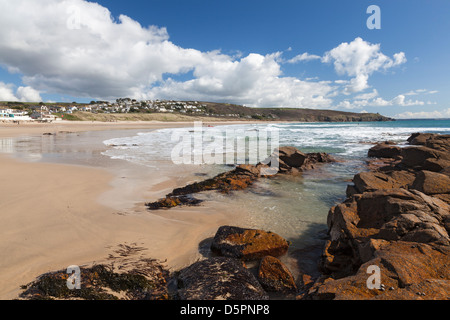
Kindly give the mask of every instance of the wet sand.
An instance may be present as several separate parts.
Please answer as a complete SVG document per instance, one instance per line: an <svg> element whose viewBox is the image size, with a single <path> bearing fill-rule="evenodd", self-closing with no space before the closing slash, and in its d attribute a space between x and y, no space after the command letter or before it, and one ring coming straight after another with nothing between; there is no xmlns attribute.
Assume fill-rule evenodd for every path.
<svg viewBox="0 0 450 320"><path fill-rule="evenodd" d="M119 170L86 166L24 161L14 158L14 154L0 154L0 166L2 170L2 181L0 188L0 299L15 299L20 291L20 286L28 283L43 273L67 268L71 265L83 265L105 261L113 249L122 244L139 246L147 249L143 252L146 257L166 261L166 266L171 269L178 269L202 258L198 246L201 241L212 236L220 225L236 222L236 215L225 203L211 202L201 207L177 208L167 211L148 212L143 202L159 198L169 191L190 181L181 174L184 169L170 170L171 164L164 164L159 171L143 170L132 166ZM0 138L39 135L47 133L126 129L153 129L192 125L192 123L68 123L61 123L0 126Z"/></svg>

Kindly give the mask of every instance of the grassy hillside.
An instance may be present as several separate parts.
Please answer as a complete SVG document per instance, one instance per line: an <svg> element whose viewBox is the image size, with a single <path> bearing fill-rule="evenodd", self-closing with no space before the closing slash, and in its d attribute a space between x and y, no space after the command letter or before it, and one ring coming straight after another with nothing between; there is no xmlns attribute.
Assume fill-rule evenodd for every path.
<svg viewBox="0 0 450 320"><path fill-rule="evenodd" d="M207 113L218 114L238 114L242 117L249 116L258 119L279 120L288 121L311 122L336 122L351 121L355 122L360 121L387 121L394 120L379 114L367 113L354 113L330 110L308 109L280 108L250 108L236 105L215 103L203 102L206 106Z"/></svg>

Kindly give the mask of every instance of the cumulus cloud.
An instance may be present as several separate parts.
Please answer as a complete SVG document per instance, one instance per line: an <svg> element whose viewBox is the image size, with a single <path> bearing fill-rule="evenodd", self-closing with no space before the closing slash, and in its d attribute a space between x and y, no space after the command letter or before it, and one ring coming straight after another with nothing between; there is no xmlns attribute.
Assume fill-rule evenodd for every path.
<svg viewBox="0 0 450 320"><path fill-rule="evenodd" d="M42 91L54 91L75 96L102 97L109 98L127 95L156 81L161 80L164 73L179 73L191 69L202 57L202 53L195 50L181 48L168 41L167 30L153 26L143 27L137 22L122 14L116 22L107 9L97 4L80 0L69 0L63 1L51 0L39 1L19 0L13 1L1 0L0 27L0 63L14 69L24 75L23 79L24 83Z"/></svg>
<svg viewBox="0 0 450 320"><path fill-rule="evenodd" d="M361 92L368 88L369 77L375 72L387 70L406 62L405 54L401 52L389 57L382 53L378 44L372 44L358 38L349 43L345 42L321 56L304 52L287 61L283 60L281 52L264 55L258 53L227 55L219 51L203 52L195 49L183 48L170 41L168 30L163 27L145 26L125 15L114 18L108 9L96 3L80 0L14 0L0 0L0 64L10 72L22 75L24 86L17 88L6 84L0 85L0 95L4 100L41 101L40 92L65 94L71 96L107 100L123 97L142 99L179 99L221 101L239 103L257 107L286 107L335 108L334 98L342 92L346 94ZM334 64L335 71L340 75L350 77L331 82L285 76L282 71L282 64L313 60ZM415 102L400 95L388 102L379 97L375 90L371 93L362 94L353 101L345 100L339 106L346 108L359 108L372 105L408 105ZM187 80L176 80L178 75L193 75Z"/></svg>
<svg viewBox="0 0 450 320"><path fill-rule="evenodd" d="M442 111L436 111L438 110L432 111L428 111L410 112L406 112L398 114L394 117L401 119L423 119L444 118L450 118L450 108L447 109Z"/></svg>
<svg viewBox="0 0 450 320"><path fill-rule="evenodd" d="M15 89L15 86L12 84L7 84L0 81L0 101L9 101L32 102L41 102L42 100L40 93L36 90L30 87L24 87L22 86Z"/></svg>
<svg viewBox="0 0 450 320"><path fill-rule="evenodd" d="M366 107L379 107L398 106L402 107L415 106L422 106L426 104L431 104L431 102L427 102L416 100L406 99L405 95L398 95L390 100L386 100L383 98L378 96L378 91L374 88L373 92L359 95L354 97L354 100L351 101L347 99L340 102L337 107L348 109L360 109Z"/></svg>
<svg viewBox="0 0 450 320"><path fill-rule="evenodd" d="M143 98L147 97L188 98L239 102L255 106L306 107L317 108L330 106L332 102L326 95L335 89L326 82L303 81L293 77L284 77L280 69L281 52L265 56L253 53L243 57L225 55L218 51L206 52L183 48L171 42L166 28L142 25L124 14L114 19L108 9L98 4L81 0L48 0L42 1L20 0L1 0L0 21L0 63L11 72L22 74L22 81L28 86L41 91L102 99L114 99L118 97ZM182 82L173 80L174 75L193 73L193 79ZM30 96L32 91L23 89L23 95Z"/></svg>
<svg viewBox="0 0 450 320"><path fill-rule="evenodd" d="M149 93L149 98L159 97L166 98L185 98L201 100L211 99L216 100L230 100L250 106L269 107L307 107L318 108L331 106L332 100L326 97L335 89L328 82L322 81L315 82L309 81L304 81L291 77L281 77L281 69L276 60L279 55L275 54L263 56L259 54L251 54L238 61L233 61L225 55L220 60L216 57L210 61L195 68L194 74L195 78L184 82L178 82L171 79L167 80L161 86L153 88Z"/></svg>
<svg viewBox="0 0 450 320"><path fill-rule="evenodd" d="M384 71L406 62L406 58L405 53L401 52L394 54L392 59L381 52L379 44L371 44L358 37L350 43L345 42L333 49L325 53L322 59L323 63L333 63L336 71L339 75L346 75L352 77L349 84L345 88L344 93L348 94L363 91L369 87L368 82L369 76L375 72L380 71Z"/></svg>

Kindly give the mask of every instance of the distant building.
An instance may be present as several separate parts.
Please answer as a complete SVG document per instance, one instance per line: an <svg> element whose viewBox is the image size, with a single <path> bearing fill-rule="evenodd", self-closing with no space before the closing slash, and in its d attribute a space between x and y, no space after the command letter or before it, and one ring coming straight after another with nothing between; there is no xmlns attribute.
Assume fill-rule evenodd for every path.
<svg viewBox="0 0 450 320"><path fill-rule="evenodd" d="M15 121L27 121L32 120L27 114L27 112L14 110L15 109L0 109L0 120Z"/></svg>

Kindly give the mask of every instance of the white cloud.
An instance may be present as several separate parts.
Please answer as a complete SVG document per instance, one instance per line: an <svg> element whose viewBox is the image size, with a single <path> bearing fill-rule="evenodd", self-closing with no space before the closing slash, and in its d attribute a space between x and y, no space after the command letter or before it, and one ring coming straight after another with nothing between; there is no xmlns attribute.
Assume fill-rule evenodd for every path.
<svg viewBox="0 0 450 320"><path fill-rule="evenodd" d="M219 59L215 57L207 63L197 66L194 72L195 79L183 82L178 82L171 79L164 82L161 86L153 88L150 92L148 98L160 97L165 98L179 98L184 97L189 99L204 100L209 99L218 100L229 99L250 106L271 107L299 107L322 108L331 106L332 100L326 97L335 89L326 82L303 81L292 77L281 77L280 65L276 61L280 54L267 55L251 54L238 61L232 61L228 56L223 56Z"/></svg>
<svg viewBox="0 0 450 320"><path fill-rule="evenodd" d="M306 61L317 60L321 59L321 56L309 54L310 53L304 52L306 53L300 54L298 55L293 58L290 59L286 62L293 64L302 61Z"/></svg>
<svg viewBox="0 0 450 320"><path fill-rule="evenodd" d="M0 82L0 101L18 101L18 99L15 95L13 91L14 89L14 85L10 84L6 84L2 82Z"/></svg>
<svg viewBox="0 0 450 320"><path fill-rule="evenodd" d="M402 107L413 106L422 106L428 104L423 101L417 100L407 100L405 95L398 95L390 100L386 100L378 96L378 91L374 88L373 92L359 95L354 97L353 101L348 100L344 100L338 104L338 107L349 109L360 109L366 107L379 107L398 106Z"/></svg>
<svg viewBox="0 0 450 320"><path fill-rule="evenodd" d="M23 102L41 102L42 100L39 91L36 90L31 87L22 87L22 86L17 89L17 93L16 94L19 100Z"/></svg>
<svg viewBox="0 0 450 320"><path fill-rule="evenodd" d="M19 0L12 1L0 0L2 9L0 16L0 62L24 75L23 79L24 83L41 91L50 91L77 96L99 97L108 98L126 96L162 79L164 73L177 73L189 71L203 58L203 54L197 50L181 48L168 41L167 30L153 26L143 27L137 22L122 14L116 22L107 9L97 4L81 0L68 0L64 1L52 0L41 1ZM79 27L67 28L74 14L78 15Z"/></svg>
<svg viewBox="0 0 450 320"><path fill-rule="evenodd" d="M441 118L450 118L450 108L447 109L442 111L436 111L438 110L433 111L429 111L411 112L407 112L401 113L396 115L395 118L404 119L409 119L420 118L424 119Z"/></svg>
<svg viewBox="0 0 450 320"><path fill-rule="evenodd" d="M166 29L153 26L144 26L122 14L115 20L107 9L98 4L81 0L47 0L43 1L21 0L0 0L0 63L8 69L23 75L22 79L25 84L40 91L101 99L113 99L119 97L143 98L148 97L187 98L240 102L248 105L322 108L331 106L332 102L326 95L336 90L326 82L303 81L293 77L284 77L280 69L281 53L275 53L270 55L250 54L246 56L228 56L217 51L207 52L183 48L171 42ZM185 81L176 81L166 77L193 72L194 79ZM33 96L33 92L29 89L21 89L22 98Z"/></svg>
<svg viewBox="0 0 450 320"><path fill-rule="evenodd" d="M0 101L9 101L16 102L14 101L27 102L41 102L42 99L38 91L30 87L22 87L17 88L16 92L14 92L15 88L14 84L6 84L0 81Z"/></svg>
<svg viewBox="0 0 450 320"><path fill-rule="evenodd" d="M365 100L372 99L378 96L379 95L377 90L375 89L373 89L373 91L369 93L361 94L354 97L355 100Z"/></svg>
<svg viewBox="0 0 450 320"><path fill-rule="evenodd" d="M281 52L265 55L256 53L229 55L223 54L219 51L204 52L194 49L183 48L170 41L168 32L164 27L144 26L122 14L116 20L107 9L99 4L82 0L14 0L0 0L0 64L11 72L21 74L24 85L15 91L13 86L4 84L0 87L0 96L22 101L41 100L38 92L57 93L71 96L107 100L119 97L203 100L232 102L261 107L289 107L330 108L335 105L333 99L342 92L346 94L361 92L368 88L369 77L375 72L384 71L406 62L405 54L400 51L391 58L382 53L379 44L371 44L358 37L350 43L344 43L325 53L323 57L307 53L303 53L287 61L283 61ZM324 62L333 63L336 73L350 78L332 82L284 76L280 64L320 59ZM375 88L371 93L361 94L352 101L346 100L340 104L345 108L362 108L366 106L411 105L420 101L407 100L402 94L389 101L380 98ZM175 80L177 76L191 73L192 77L187 80Z"/></svg>
<svg viewBox="0 0 450 320"><path fill-rule="evenodd" d="M415 90L412 90L408 92L403 94L403 95L408 96L412 95L427 94L435 94L439 92L440 91L435 90L419 89Z"/></svg>
<svg viewBox="0 0 450 320"><path fill-rule="evenodd" d="M381 52L379 44L371 44L358 37L350 43L345 42L324 54L322 61L325 63L333 63L336 71L339 75L346 75L352 77L350 82L345 89L344 93L348 94L363 91L369 87L368 82L369 76L375 72L379 71L383 71L406 62L406 55L402 52L394 54L392 59Z"/></svg>

